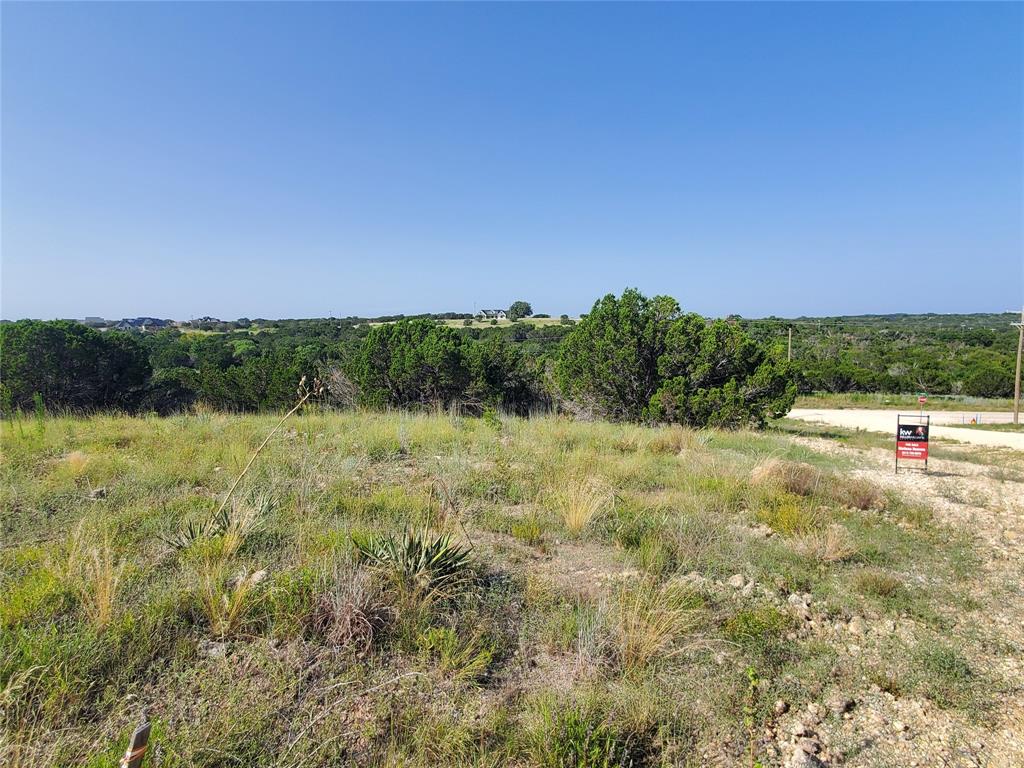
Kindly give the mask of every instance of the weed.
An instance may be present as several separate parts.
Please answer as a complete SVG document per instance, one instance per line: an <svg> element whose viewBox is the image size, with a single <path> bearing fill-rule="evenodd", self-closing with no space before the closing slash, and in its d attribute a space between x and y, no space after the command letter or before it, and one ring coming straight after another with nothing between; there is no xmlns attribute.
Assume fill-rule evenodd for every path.
<svg viewBox="0 0 1024 768"><path fill-rule="evenodd" d="M817 532L812 531L797 537L793 543L794 549L803 556L808 557L823 563L837 563L852 559L857 553L857 548L849 531L841 525L833 524L823 531Z"/></svg>
<svg viewBox="0 0 1024 768"><path fill-rule="evenodd" d="M511 525L511 532L513 536L526 544L530 546L538 546L542 544L544 531L542 520L536 512L531 512L515 520Z"/></svg>
<svg viewBox="0 0 1024 768"><path fill-rule="evenodd" d="M876 568L865 568L856 572L853 578L854 589L861 594L867 596L886 599L895 597L903 588L901 581L891 574Z"/></svg>
<svg viewBox="0 0 1024 768"><path fill-rule="evenodd" d="M223 638L234 634L241 628L249 612L262 598L259 592L259 585L266 579L266 570L251 570L243 569L229 576L223 560L206 558L201 563L197 575L199 604L214 635Z"/></svg>
<svg viewBox="0 0 1024 768"><path fill-rule="evenodd" d="M799 498L787 493L770 496L762 502L756 513L756 517L758 521L767 525L778 533L787 536L803 536L813 531L821 525L821 512L804 507Z"/></svg>
<svg viewBox="0 0 1024 768"><path fill-rule="evenodd" d="M749 609L740 610L727 619L723 627L723 633L727 640L741 644L758 644L778 637L791 623L790 619L783 613L771 605Z"/></svg>

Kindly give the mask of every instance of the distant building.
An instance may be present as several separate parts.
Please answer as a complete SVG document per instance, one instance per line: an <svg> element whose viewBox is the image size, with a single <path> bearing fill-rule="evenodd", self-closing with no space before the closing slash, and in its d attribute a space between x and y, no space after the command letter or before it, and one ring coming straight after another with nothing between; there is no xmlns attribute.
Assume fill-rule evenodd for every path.
<svg viewBox="0 0 1024 768"><path fill-rule="evenodd" d="M505 310L499 309L482 309L476 315L477 319L484 320L496 319L501 320L506 319L506 314Z"/></svg>
<svg viewBox="0 0 1024 768"><path fill-rule="evenodd" d="M170 327L173 322L169 320L147 317L139 317L137 318L126 318L122 320L114 326L115 330L127 331L134 330L145 332L159 330Z"/></svg>
<svg viewBox="0 0 1024 768"><path fill-rule="evenodd" d="M95 316L86 316L83 322L85 325L92 326L106 326L106 321L104 318Z"/></svg>

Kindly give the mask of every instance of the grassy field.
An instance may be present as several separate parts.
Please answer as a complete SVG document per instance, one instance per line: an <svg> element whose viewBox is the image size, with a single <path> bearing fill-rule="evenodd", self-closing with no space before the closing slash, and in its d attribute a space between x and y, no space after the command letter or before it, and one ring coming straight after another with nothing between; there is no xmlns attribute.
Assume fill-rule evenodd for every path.
<svg viewBox="0 0 1024 768"><path fill-rule="evenodd" d="M537 419L467 419L438 415L313 412L293 419L273 438L219 515L225 494L278 417L203 414L170 418L59 418L3 424L0 575L0 764L114 766L143 710L154 720L152 765L619 766L777 765L782 758L774 734L782 718L836 695L873 690L897 692L967 722L986 716L1006 689L973 661L978 638L951 630L974 606L968 587L979 571L972 537L937 520L929 507L855 476L849 459L814 450L787 433L709 432ZM871 652L854 654L822 632L854 633L857 622L900 624L899 633L872 635Z"/></svg>
<svg viewBox="0 0 1024 768"><path fill-rule="evenodd" d="M915 411L920 408L916 393L898 394L866 393L818 393L798 397L794 407L801 408L833 409L840 408L873 409L886 409ZM925 407L925 411L1011 411L1014 406L1011 398L983 398L953 395L929 395Z"/></svg>

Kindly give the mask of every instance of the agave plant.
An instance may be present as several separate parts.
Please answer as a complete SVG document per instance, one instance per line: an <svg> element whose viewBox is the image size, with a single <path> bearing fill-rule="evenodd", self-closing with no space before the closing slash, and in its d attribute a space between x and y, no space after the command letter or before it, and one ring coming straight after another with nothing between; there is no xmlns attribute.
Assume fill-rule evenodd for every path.
<svg viewBox="0 0 1024 768"><path fill-rule="evenodd" d="M454 542L449 534L440 534L433 538L426 529L415 531L410 529L399 539L392 535L352 536L359 559L370 565L391 571L400 582L423 593L440 593L449 591L462 579L470 561L470 552Z"/></svg>

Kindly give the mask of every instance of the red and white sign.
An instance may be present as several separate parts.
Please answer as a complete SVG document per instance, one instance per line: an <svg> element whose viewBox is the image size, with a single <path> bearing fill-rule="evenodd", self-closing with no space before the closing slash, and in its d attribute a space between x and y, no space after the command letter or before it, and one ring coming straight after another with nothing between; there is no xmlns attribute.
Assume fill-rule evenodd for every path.
<svg viewBox="0 0 1024 768"><path fill-rule="evenodd" d="M898 424L896 447L897 459L928 460L928 425Z"/></svg>
<svg viewBox="0 0 1024 768"><path fill-rule="evenodd" d="M904 459L927 460L928 456L928 442L897 441L897 458Z"/></svg>
<svg viewBox="0 0 1024 768"><path fill-rule="evenodd" d="M924 405L927 401L927 397L923 395L918 396L918 401L920 405Z"/></svg>

